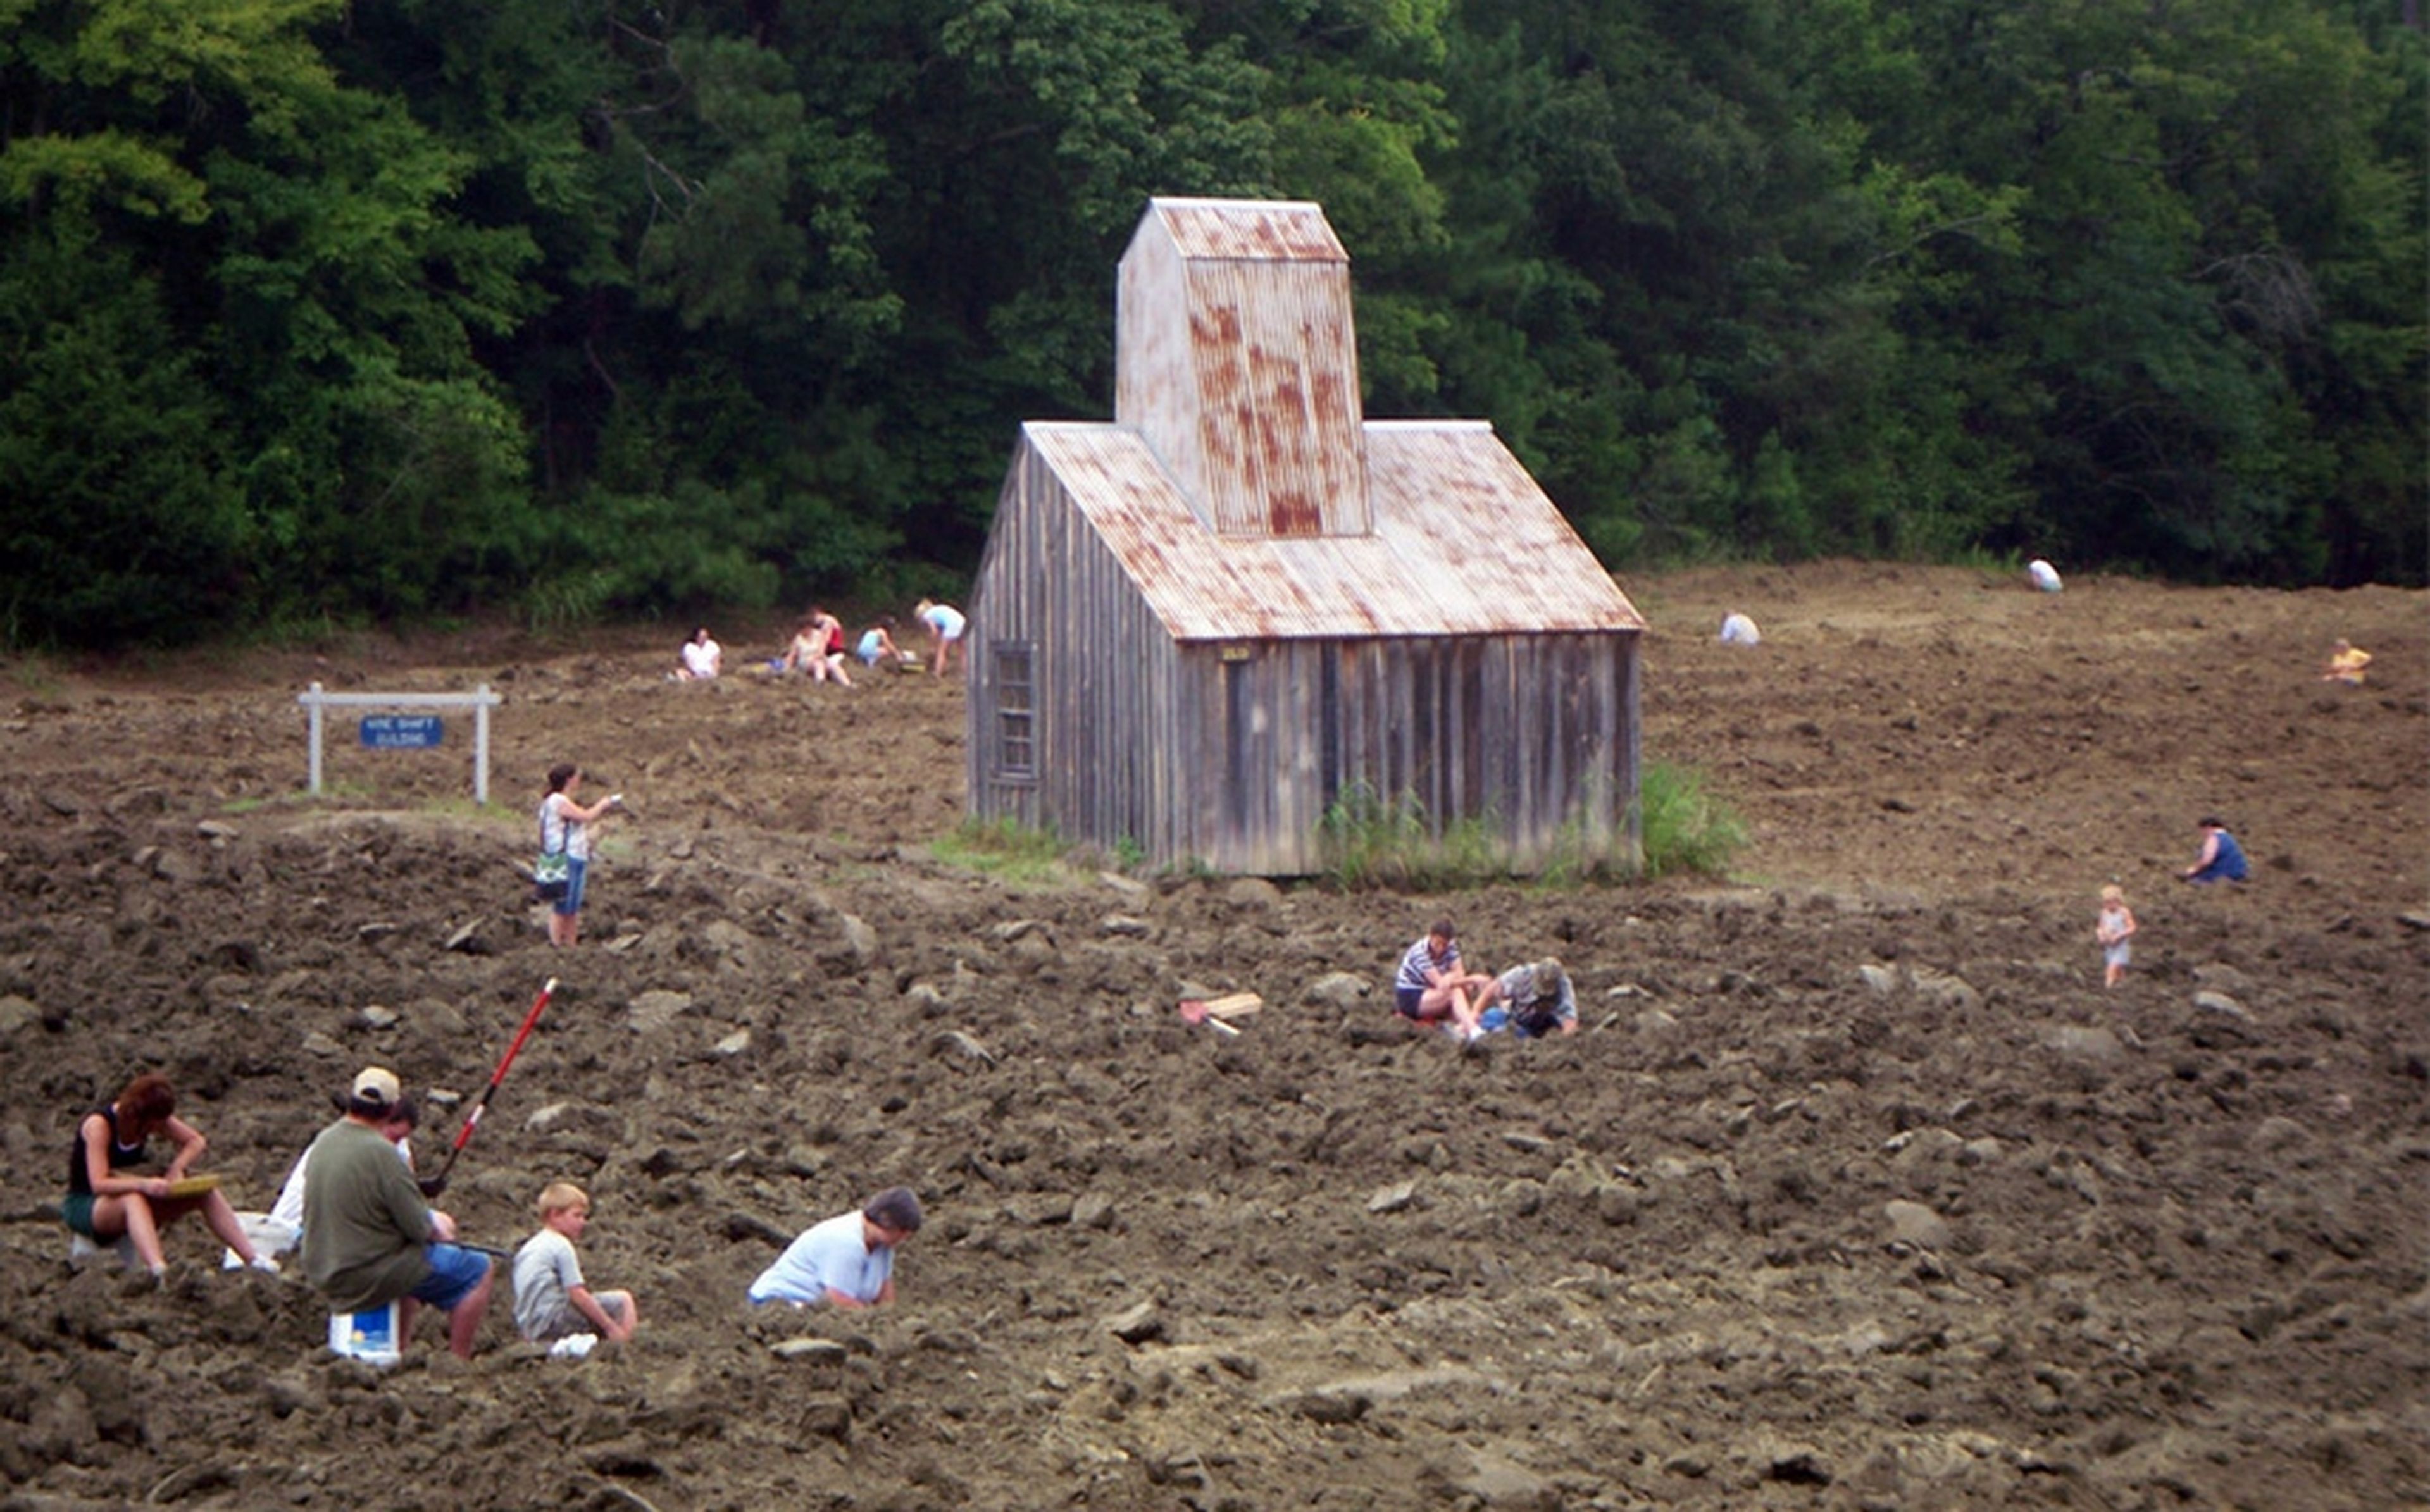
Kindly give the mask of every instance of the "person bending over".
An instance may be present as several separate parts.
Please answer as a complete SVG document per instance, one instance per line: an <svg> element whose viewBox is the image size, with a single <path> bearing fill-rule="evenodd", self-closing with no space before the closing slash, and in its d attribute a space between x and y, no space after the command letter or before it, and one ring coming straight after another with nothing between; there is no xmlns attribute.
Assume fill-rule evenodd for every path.
<svg viewBox="0 0 2430 1512"><path fill-rule="evenodd" d="M916 1193L898 1186L877 1193L859 1209L828 1219L803 1232L751 1285L747 1296L755 1305L778 1302L852 1309L883 1305L894 1300L892 1267L896 1250L924 1224L924 1214Z"/></svg>

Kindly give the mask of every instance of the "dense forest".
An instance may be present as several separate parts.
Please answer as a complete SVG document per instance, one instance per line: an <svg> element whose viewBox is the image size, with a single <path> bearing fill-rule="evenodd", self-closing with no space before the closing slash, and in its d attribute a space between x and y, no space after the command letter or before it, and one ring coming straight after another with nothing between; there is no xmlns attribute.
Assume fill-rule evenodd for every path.
<svg viewBox="0 0 2430 1512"><path fill-rule="evenodd" d="M1110 413L1114 265L1151 194L1271 196L1320 201L1352 254L1368 413L1488 417L1611 566L1716 557L2032 555L2195 580L2299 584L2424 579L2425 424L2425 42L2407 0L0 0L0 645L104 645L511 609L540 623L956 585L974 564L1019 421Z"/></svg>

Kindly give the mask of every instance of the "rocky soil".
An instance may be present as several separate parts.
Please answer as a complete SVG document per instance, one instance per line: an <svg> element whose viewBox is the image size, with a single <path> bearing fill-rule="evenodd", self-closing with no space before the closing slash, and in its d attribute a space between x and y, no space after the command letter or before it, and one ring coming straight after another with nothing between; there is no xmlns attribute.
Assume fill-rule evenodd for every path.
<svg viewBox="0 0 2430 1512"><path fill-rule="evenodd" d="M2430 1502L2430 594L2187 590L2094 577L2052 597L1969 570L1827 565L1629 579L1648 618L1647 756L1697 769L1752 835L1729 876L1416 896L1194 875L1125 875L1102 856L1016 882L937 854L960 814L961 691L952 679L874 676L858 689L664 681L680 633L542 644L487 631L124 665L0 663L0 1507L771 1508L2380 1507ZM55 1210L75 1118L140 1069L166 1071L241 1205L262 1206L358 1065L388 1063L436 1106L419 1142L428 1170L549 976L562 983L443 1199L474 1239L510 1249L548 1179L591 1189L591 1277L641 1293L641 1338L566 1362L517 1343L502 1299L469 1365L445 1354L435 1318L388 1372L328 1354L323 1309L296 1278L224 1271L198 1223L171 1230L171 1283L69 1262ZM1579 978L1584 1032L1564 1040L1461 1047L1397 1026L1384 994L1397 951L1442 910L1487 966L1558 952ZM929 1205L885 1312L754 1313L742 1289L791 1233L899 1181ZM334 721L326 798L305 799L302 687L498 690L491 812L469 803L469 719L434 753L363 752ZM579 948L551 952L521 882L542 771L563 758L629 795L636 817L611 826ZM2257 872L2237 891L2174 884L2214 810L2247 841ZM2091 932L2097 889L2116 880L2142 921L2134 972L2106 993ZM1267 1005L1232 1038L1176 1018L1183 996L1256 990ZM2377 654L2363 689L2315 678L2337 635ZM774 624L719 627L738 662L780 643ZM1731 608L1763 625L1759 648L1712 642Z"/></svg>

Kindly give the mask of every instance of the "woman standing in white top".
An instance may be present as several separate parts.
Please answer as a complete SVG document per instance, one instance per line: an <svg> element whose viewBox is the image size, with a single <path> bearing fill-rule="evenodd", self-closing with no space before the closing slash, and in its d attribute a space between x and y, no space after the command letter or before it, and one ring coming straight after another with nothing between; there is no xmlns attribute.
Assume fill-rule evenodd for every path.
<svg viewBox="0 0 2430 1512"><path fill-rule="evenodd" d="M612 794L587 808L576 801L574 794L585 775L574 763L559 763L548 773L548 789L540 809L542 852L561 851L568 860L566 894L553 902L549 935L553 945L570 947L577 942L579 917L591 848L589 826L621 804L621 794Z"/></svg>

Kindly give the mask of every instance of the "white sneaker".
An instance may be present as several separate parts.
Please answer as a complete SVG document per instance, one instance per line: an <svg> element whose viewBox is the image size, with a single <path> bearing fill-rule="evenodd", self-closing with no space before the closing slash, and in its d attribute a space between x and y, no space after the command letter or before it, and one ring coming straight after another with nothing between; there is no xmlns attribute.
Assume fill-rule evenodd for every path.
<svg viewBox="0 0 2430 1512"><path fill-rule="evenodd" d="M275 1258L264 1254L258 1254L250 1263L250 1269L274 1275L281 1273L281 1266Z"/></svg>

